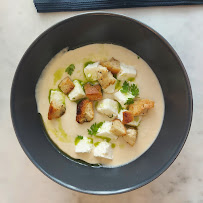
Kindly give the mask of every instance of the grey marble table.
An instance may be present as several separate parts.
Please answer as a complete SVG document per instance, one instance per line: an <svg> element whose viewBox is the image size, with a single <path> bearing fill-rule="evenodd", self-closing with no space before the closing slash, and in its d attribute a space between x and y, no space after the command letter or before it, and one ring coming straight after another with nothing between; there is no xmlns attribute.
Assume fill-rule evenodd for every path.
<svg viewBox="0 0 203 203"><path fill-rule="evenodd" d="M178 53L184 64L190 79L193 91L194 101L194 110L193 121L190 133L186 143L182 151L176 160L168 170L157 179L149 184L135 191L123 194L111 196L94 196L83 194L66 189L50 180L46 177L31 163L22 150L16 138L11 122L9 102L10 96L10 90L15 70L23 54L27 48L36 37L52 25L62 20L79 13L75 12L39 14L37 13L31 0L9 0L0 2L0 109L0 127L1 131L0 152L0 203L19 203L26 202L33 203L78 202L97 203L108 202L117 203L124 202L129 203L133 202L148 203L203 203L203 107L203 6L154 7L152 8L140 8L109 10L113 12L124 14L137 19L145 23L153 28L165 37Z"/></svg>

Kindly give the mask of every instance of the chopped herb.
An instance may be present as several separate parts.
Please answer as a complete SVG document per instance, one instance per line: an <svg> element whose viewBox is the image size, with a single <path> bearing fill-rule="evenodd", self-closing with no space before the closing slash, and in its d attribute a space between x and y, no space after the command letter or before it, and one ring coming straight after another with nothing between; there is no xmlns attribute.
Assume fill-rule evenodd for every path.
<svg viewBox="0 0 203 203"><path fill-rule="evenodd" d="M118 103L118 112L119 114L122 109L123 111L123 108L119 102Z"/></svg>
<svg viewBox="0 0 203 203"><path fill-rule="evenodd" d="M98 138L105 140L106 142L110 142L111 140L111 138L103 136L95 136Z"/></svg>
<svg viewBox="0 0 203 203"><path fill-rule="evenodd" d="M133 82L135 79L136 78L128 78L128 81Z"/></svg>
<svg viewBox="0 0 203 203"><path fill-rule="evenodd" d="M126 93L129 92L130 87L129 83L125 81L122 86L122 89L120 90L122 93Z"/></svg>
<svg viewBox="0 0 203 203"><path fill-rule="evenodd" d="M131 84L130 90L131 88L131 92L134 97L137 97L139 94L139 87L138 89L137 85L133 84L132 86Z"/></svg>
<svg viewBox="0 0 203 203"><path fill-rule="evenodd" d="M134 98L128 98L126 103L123 105L127 105L135 103L134 102Z"/></svg>
<svg viewBox="0 0 203 203"><path fill-rule="evenodd" d="M84 63L84 68L90 64L96 63L92 61L88 61Z"/></svg>
<svg viewBox="0 0 203 203"><path fill-rule="evenodd" d="M100 143L101 142L98 142L94 143L94 146L97 147Z"/></svg>
<svg viewBox="0 0 203 203"><path fill-rule="evenodd" d="M116 144L115 146L115 143L112 143L111 146L113 148L115 148Z"/></svg>
<svg viewBox="0 0 203 203"><path fill-rule="evenodd" d="M75 139L75 145L77 145L80 141L81 140L83 139L83 136L78 135Z"/></svg>
<svg viewBox="0 0 203 203"><path fill-rule="evenodd" d="M94 123L90 128L89 130L88 128L88 133L89 135L93 135L96 136L98 130L103 124L103 122L99 122L101 123L96 124L98 123Z"/></svg>
<svg viewBox="0 0 203 203"><path fill-rule="evenodd" d="M138 59L140 59L140 56L137 56Z"/></svg>
<svg viewBox="0 0 203 203"><path fill-rule="evenodd" d="M120 89L121 87L121 81L119 80L117 80L115 87L115 89Z"/></svg>
<svg viewBox="0 0 203 203"><path fill-rule="evenodd" d="M76 65L72 64L68 66L65 71L66 72L71 76L75 68L75 66Z"/></svg>

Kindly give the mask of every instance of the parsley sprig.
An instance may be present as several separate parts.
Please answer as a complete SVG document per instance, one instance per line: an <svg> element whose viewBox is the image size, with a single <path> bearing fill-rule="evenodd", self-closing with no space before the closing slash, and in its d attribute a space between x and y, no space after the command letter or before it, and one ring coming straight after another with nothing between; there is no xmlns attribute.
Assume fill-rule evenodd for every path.
<svg viewBox="0 0 203 203"><path fill-rule="evenodd" d="M134 102L134 98L128 98L128 99L124 105L127 105L135 103Z"/></svg>
<svg viewBox="0 0 203 203"><path fill-rule="evenodd" d="M129 93L127 92L131 93L134 97L137 97L139 94L139 87L138 89L137 85L134 84L130 85L129 84L127 81L125 81L122 86L122 89L120 91L123 93Z"/></svg>
<svg viewBox="0 0 203 203"><path fill-rule="evenodd" d="M90 128L89 130L88 128L88 133L89 135L93 135L96 136L98 130L103 124L103 122L99 122L101 123L94 123Z"/></svg>
<svg viewBox="0 0 203 203"><path fill-rule="evenodd" d="M130 86L130 90L133 96L136 97L139 95L139 87L138 89L137 85L133 84Z"/></svg>
<svg viewBox="0 0 203 203"><path fill-rule="evenodd" d="M68 66L65 71L66 72L71 76L75 69L75 65L73 64L72 64Z"/></svg>
<svg viewBox="0 0 203 203"><path fill-rule="evenodd" d="M122 89L120 91L123 93L128 93L130 90L130 86L128 82L126 81L125 81L122 86Z"/></svg>

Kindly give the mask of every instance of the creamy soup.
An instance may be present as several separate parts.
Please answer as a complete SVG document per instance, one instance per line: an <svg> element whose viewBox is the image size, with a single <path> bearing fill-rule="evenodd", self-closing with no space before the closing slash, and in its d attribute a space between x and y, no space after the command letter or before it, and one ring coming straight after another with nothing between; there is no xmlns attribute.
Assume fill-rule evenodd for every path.
<svg viewBox="0 0 203 203"><path fill-rule="evenodd" d="M56 55L48 64L43 71L36 86L36 96L38 111L42 117L47 131L50 138L63 152L76 159L80 159L92 164L97 164L99 163L109 167L113 167L125 164L136 159L146 151L150 147L157 137L161 128L164 114L164 103L162 91L158 80L148 64L137 55L131 51L123 47L110 44L93 44L68 51L66 48ZM68 76L65 70L70 64L75 64L75 69L70 77L72 80L77 79L84 81L86 80L83 71L85 63L89 61L103 61L113 57L121 62L135 67L137 74L135 82L139 88L139 97L149 99L154 101L154 107L148 111L147 115L143 116L140 124L138 127L138 134L136 142L133 146L129 145L121 136L116 140L111 140L113 151L113 159L111 160L94 156L93 150L89 153L75 153L75 138L79 135L92 138L94 143L103 141L99 138L88 135L88 129L96 122L111 121L112 119L103 114L99 113L94 109L94 118L91 122L87 122L80 124L76 122L77 103L70 101L68 97L65 97L66 111L64 115L58 119L48 120L49 102L48 98L50 89L56 89L61 80L67 76ZM113 98L112 94L103 93L103 98Z"/></svg>

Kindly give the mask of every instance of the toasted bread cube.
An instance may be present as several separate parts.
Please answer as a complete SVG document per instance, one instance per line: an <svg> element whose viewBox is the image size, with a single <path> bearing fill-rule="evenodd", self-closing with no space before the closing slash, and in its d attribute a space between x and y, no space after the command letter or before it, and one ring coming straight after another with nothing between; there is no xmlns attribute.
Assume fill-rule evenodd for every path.
<svg viewBox="0 0 203 203"><path fill-rule="evenodd" d="M135 127L138 126L142 118L141 116L134 117L134 115L129 111L125 110L121 110L119 114L118 115L118 119L121 120L122 123L126 125L133 126Z"/></svg>
<svg viewBox="0 0 203 203"><path fill-rule="evenodd" d="M83 137L83 139L79 141L80 142L76 145L75 150L76 153L90 153L93 147L93 144L92 144L90 139L86 137Z"/></svg>
<svg viewBox="0 0 203 203"><path fill-rule="evenodd" d="M123 124L126 124L131 122L135 119L134 118L133 114L129 111L124 111L123 114L123 122L122 120Z"/></svg>
<svg viewBox="0 0 203 203"><path fill-rule="evenodd" d="M107 98L108 99L104 99L98 102L98 104L96 108L98 112L104 114L109 117L112 118L117 116L118 114L118 103L115 101L111 99Z"/></svg>
<svg viewBox="0 0 203 203"><path fill-rule="evenodd" d="M153 108L154 106L154 101L153 101L146 99L140 99L142 100L138 100L134 102L135 103L129 105L129 111L133 113L134 117L135 116L145 115L149 109Z"/></svg>
<svg viewBox="0 0 203 203"><path fill-rule="evenodd" d="M113 76L111 72L107 70L107 68L100 66L99 65L98 76L97 74L98 78L98 81L100 84L103 90L104 90L110 86L110 85L114 85L116 81L116 80Z"/></svg>
<svg viewBox="0 0 203 203"><path fill-rule="evenodd" d="M97 134L97 136L107 137L113 140L116 140L118 137L111 132L112 124L113 123L109 121L105 121L102 126L98 129Z"/></svg>
<svg viewBox="0 0 203 203"><path fill-rule="evenodd" d="M88 81L96 81L97 79L97 74L98 70L99 62L95 62L95 63L87 65L84 69L84 73Z"/></svg>
<svg viewBox="0 0 203 203"><path fill-rule="evenodd" d="M126 134L126 129L122 122L120 120L116 119L112 121L112 125L111 130L112 133L118 136L125 136Z"/></svg>
<svg viewBox="0 0 203 203"><path fill-rule="evenodd" d="M130 93L123 93L119 90L118 92L114 93L114 98L120 103L123 108L126 108L128 106L124 104L127 102L128 98L134 98L134 96Z"/></svg>
<svg viewBox="0 0 203 203"><path fill-rule="evenodd" d="M137 130L132 128L128 128L126 131L126 135L124 136L123 137L126 142L132 146L135 144L137 137Z"/></svg>
<svg viewBox="0 0 203 203"><path fill-rule="evenodd" d="M82 86L78 80L74 80L73 82L75 86L73 90L69 93L68 98L72 101L76 101L85 97L86 96Z"/></svg>
<svg viewBox="0 0 203 203"><path fill-rule="evenodd" d="M114 58L112 57L110 60L102 62L100 64L108 69L112 74L116 74L119 73L120 69L120 62Z"/></svg>
<svg viewBox="0 0 203 203"><path fill-rule="evenodd" d="M91 85L90 83L86 83L84 87L86 95L89 100L93 100L93 101L97 100L101 100L103 96L102 95L101 87L98 83L98 85Z"/></svg>
<svg viewBox="0 0 203 203"><path fill-rule="evenodd" d="M65 94L67 94L73 90L75 86L74 84L68 76L62 80L59 84L58 86L61 91Z"/></svg>
<svg viewBox="0 0 203 203"><path fill-rule="evenodd" d="M117 79L120 80L128 80L130 78L135 78L136 76L136 71L135 67L127 65L123 63L121 63L120 66L121 69L117 76Z"/></svg>
<svg viewBox="0 0 203 203"><path fill-rule="evenodd" d="M94 116L93 105L91 101L87 99L85 99L83 100L77 104L77 112L76 121L81 124L85 122L89 122L93 120Z"/></svg>
<svg viewBox="0 0 203 203"><path fill-rule="evenodd" d="M50 120L54 119L59 118L64 114L66 110L65 101L65 97L63 93L62 93L58 90L51 90L50 95L50 103L48 115L48 119Z"/></svg>
<svg viewBox="0 0 203 203"><path fill-rule="evenodd" d="M94 155L95 157L99 157L109 159L113 159L113 151L111 147L111 144L110 143L103 141L105 142L100 142L98 146L96 147L95 147L94 151Z"/></svg>

